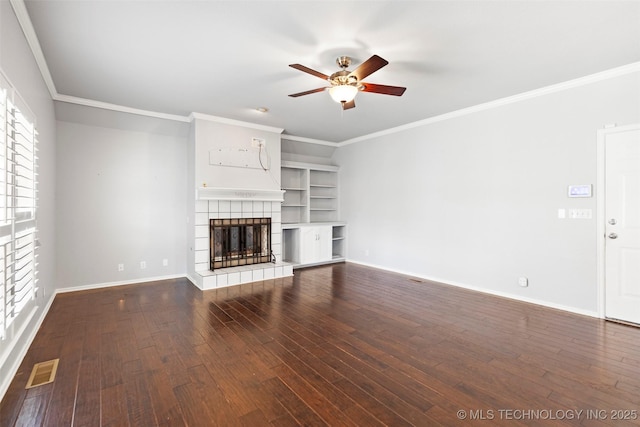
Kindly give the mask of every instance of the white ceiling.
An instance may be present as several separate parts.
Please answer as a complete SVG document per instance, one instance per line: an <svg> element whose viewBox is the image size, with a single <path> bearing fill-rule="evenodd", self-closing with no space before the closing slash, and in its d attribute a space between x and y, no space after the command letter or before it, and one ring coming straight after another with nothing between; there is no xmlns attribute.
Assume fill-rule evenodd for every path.
<svg viewBox="0 0 640 427"><path fill-rule="evenodd" d="M58 94L157 112L186 116L195 112L282 128L287 134L327 141L339 142L464 108L640 61L640 1L265 1L172 1L24 0ZM356 109L344 111L324 92L293 99L288 94L324 86L323 80L287 66L297 62L326 74L339 70L334 59L340 55L352 56L356 65L376 53L389 61L389 65L366 78L367 82L408 87L402 98L361 92L356 99ZM257 113L256 107L268 107L269 113Z"/></svg>

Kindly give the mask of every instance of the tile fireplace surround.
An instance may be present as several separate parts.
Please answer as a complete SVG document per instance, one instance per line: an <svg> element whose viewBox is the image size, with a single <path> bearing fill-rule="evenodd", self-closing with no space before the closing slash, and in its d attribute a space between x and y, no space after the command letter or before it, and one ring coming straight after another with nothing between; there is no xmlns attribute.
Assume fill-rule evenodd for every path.
<svg viewBox="0 0 640 427"><path fill-rule="evenodd" d="M283 190L259 190L229 189L202 187L198 189L195 211L195 268L196 274L195 283L200 289L204 290L289 276L293 276L293 265L282 261L282 248L281 205L283 198ZM271 218L271 237L272 251L276 258L276 263L265 263L236 267L221 268L214 271L209 270L209 219L244 218L259 218L257 217Z"/></svg>

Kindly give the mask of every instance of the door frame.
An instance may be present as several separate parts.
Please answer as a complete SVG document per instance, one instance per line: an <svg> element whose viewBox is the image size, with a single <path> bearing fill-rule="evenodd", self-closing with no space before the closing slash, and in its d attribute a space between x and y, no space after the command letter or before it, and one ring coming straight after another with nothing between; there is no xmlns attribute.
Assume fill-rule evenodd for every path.
<svg viewBox="0 0 640 427"><path fill-rule="evenodd" d="M606 304L605 297L606 289L605 262L606 264L605 251L606 240L605 231L605 224L606 220L605 213L605 144L606 136L617 133L636 130L640 130L640 124L631 124L633 125L615 126L608 126L597 131L597 152L596 156L597 160L596 203L597 261L597 313L600 318L606 318Z"/></svg>

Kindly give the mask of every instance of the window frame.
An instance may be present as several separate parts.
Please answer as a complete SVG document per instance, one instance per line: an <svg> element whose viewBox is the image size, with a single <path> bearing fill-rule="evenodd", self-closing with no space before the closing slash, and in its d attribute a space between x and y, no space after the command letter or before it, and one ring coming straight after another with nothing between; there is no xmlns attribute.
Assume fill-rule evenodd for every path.
<svg viewBox="0 0 640 427"><path fill-rule="evenodd" d="M0 69L0 340L7 339L8 331L22 315L36 305L38 274L37 250L38 246L36 221L38 200L37 193L38 140L35 116Z"/></svg>

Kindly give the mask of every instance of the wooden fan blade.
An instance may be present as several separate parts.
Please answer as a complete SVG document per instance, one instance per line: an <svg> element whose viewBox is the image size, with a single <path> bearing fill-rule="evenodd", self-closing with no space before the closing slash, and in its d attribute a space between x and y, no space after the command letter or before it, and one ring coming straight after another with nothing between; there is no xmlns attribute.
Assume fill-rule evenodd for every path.
<svg viewBox="0 0 640 427"><path fill-rule="evenodd" d="M350 108L355 108L355 101L353 100L351 101L342 103L342 106L343 110L352 109Z"/></svg>
<svg viewBox="0 0 640 427"><path fill-rule="evenodd" d="M363 86L362 91L365 92L369 92L390 95L401 96L405 92L406 88L402 87L382 85L367 83L362 83Z"/></svg>
<svg viewBox="0 0 640 427"><path fill-rule="evenodd" d="M388 61L376 55L374 55L371 57L352 72L349 74L355 76L360 81L381 68L387 65Z"/></svg>
<svg viewBox="0 0 640 427"><path fill-rule="evenodd" d="M326 90L324 89L328 89L326 87L323 87L319 88L302 92L288 95L291 97L297 97L314 93L320 92Z"/></svg>
<svg viewBox="0 0 640 427"><path fill-rule="evenodd" d="M296 69L307 73L320 78L327 80L330 78L326 75L315 70L309 68L300 64L290 64L289 66Z"/></svg>

